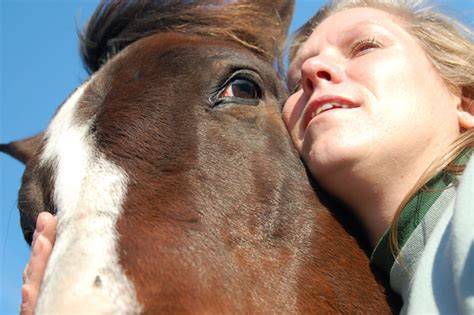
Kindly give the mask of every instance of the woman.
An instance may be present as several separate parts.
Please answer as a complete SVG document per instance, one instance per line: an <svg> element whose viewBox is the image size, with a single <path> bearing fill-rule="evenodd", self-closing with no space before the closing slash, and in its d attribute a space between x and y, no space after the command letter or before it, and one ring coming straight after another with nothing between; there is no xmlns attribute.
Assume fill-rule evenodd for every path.
<svg viewBox="0 0 474 315"><path fill-rule="evenodd" d="M464 176L458 179L474 148L474 57L473 32L467 29L462 33L449 18L435 13L413 1L354 0L333 2L325 7L299 31L289 67L289 86L294 91L284 107L284 118L296 146L315 178L328 192L348 205L363 224L373 247L372 262L390 277L391 286L404 300L403 312L422 313L474 313L473 279L474 271L472 260L474 235L471 231L474 223L474 160L468 167ZM393 254L398 255L394 264Z"/></svg>
<svg viewBox="0 0 474 315"><path fill-rule="evenodd" d="M294 91L286 103L283 116L295 144L316 180L332 195L347 204L362 222L374 249L373 262L390 277L392 287L404 298L403 312L473 313L472 283L466 280L474 278L473 263L468 262L474 236L469 229L473 224L474 164L470 162L461 178L461 173L471 154L474 143L474 70L472 31L466 29L460 31L456 23L411 1L353 0L330 3L319 11L298 33L292 51L289 72L289 86ZM31 312L54 237L55 221L49 214L42 214L39 219L32 257L26 271L22 309L25 315ZM392 253L399 256L394 264ZM421 189L426 185L431 189Z"/></svg>

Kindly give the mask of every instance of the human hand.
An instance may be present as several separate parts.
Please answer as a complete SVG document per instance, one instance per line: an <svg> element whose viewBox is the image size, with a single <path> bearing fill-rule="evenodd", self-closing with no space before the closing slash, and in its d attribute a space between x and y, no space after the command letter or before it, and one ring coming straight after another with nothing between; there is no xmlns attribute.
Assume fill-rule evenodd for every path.
<svg viewBox="0 0 474 315"><path fill-rule="evenodd" d="M29 261L25 268L23 275L22 298L22 302L20 308L20 315L32 315L35 307L39 291L44 275L47 263L54 244L56 232L56 218L48 212L41 212L38 216L32 244L32 253Z"/></svg>

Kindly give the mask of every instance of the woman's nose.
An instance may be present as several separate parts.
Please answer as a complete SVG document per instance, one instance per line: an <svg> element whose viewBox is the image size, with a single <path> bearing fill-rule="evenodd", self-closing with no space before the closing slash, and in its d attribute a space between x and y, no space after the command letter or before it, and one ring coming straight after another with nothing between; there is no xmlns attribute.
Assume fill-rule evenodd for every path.
<svg viewBox="0 0 474 315"><path fill-rule="evenodd" d="M316 88L322 84L327 83L331 84L335 84L340 83L343 77L343 71L341 70L341 66L334 62L331 62L328 57L317 56L308 59L303 63L301 68L302 74L302 86L304 91L307 95L311 95Z"/></svg>

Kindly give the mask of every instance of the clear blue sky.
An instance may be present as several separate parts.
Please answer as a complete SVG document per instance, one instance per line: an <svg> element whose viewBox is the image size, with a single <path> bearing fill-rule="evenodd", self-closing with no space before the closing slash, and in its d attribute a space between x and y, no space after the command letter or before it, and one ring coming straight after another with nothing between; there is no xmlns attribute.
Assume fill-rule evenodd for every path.
<svg viewBox="0 0 474 315"><path fill-rule="evenodd" d="M0 143L27 137L44 129L57 108L75 87L79 85L87 76L81 64L78 52L78 41L77 30L91 14L99 0L0 0L0 96ZM20 303L21 275L30 253L21 233L17 205L17 195L24 166L5 155L0 155L0 314L16 314ZM449 7L448 11L473 26L474 0L442 1L443 5ZM297 0L296 11L292 29L300 25L315 12L323 1L317 0Z"/></svg>

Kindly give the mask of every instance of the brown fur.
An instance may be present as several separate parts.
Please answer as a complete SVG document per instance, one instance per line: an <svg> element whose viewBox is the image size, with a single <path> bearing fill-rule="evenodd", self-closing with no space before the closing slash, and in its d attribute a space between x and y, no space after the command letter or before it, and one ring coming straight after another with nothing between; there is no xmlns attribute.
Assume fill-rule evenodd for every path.
<svg viewBox="0 0 474 315"><path fill-rule="evenodd" d="M389 312L385 298L370 270L367 257L358 244L317 200L281 120L279 109L286 94L272 67L247 50L231 43L177 34L163 34L149 37L129 47L124 55L105 69L110 77L110 90L96 122L96 140L101 151L130 173L130 184L123 217L117 226L121 235L121 261L137 288L139 300L146 306L146 312L187 313L261 313L360 312ZM263 97L258 106L243 105L237 101L226 106L211 108L210 95L237 69L252 69L264 83Z"/></svg>

